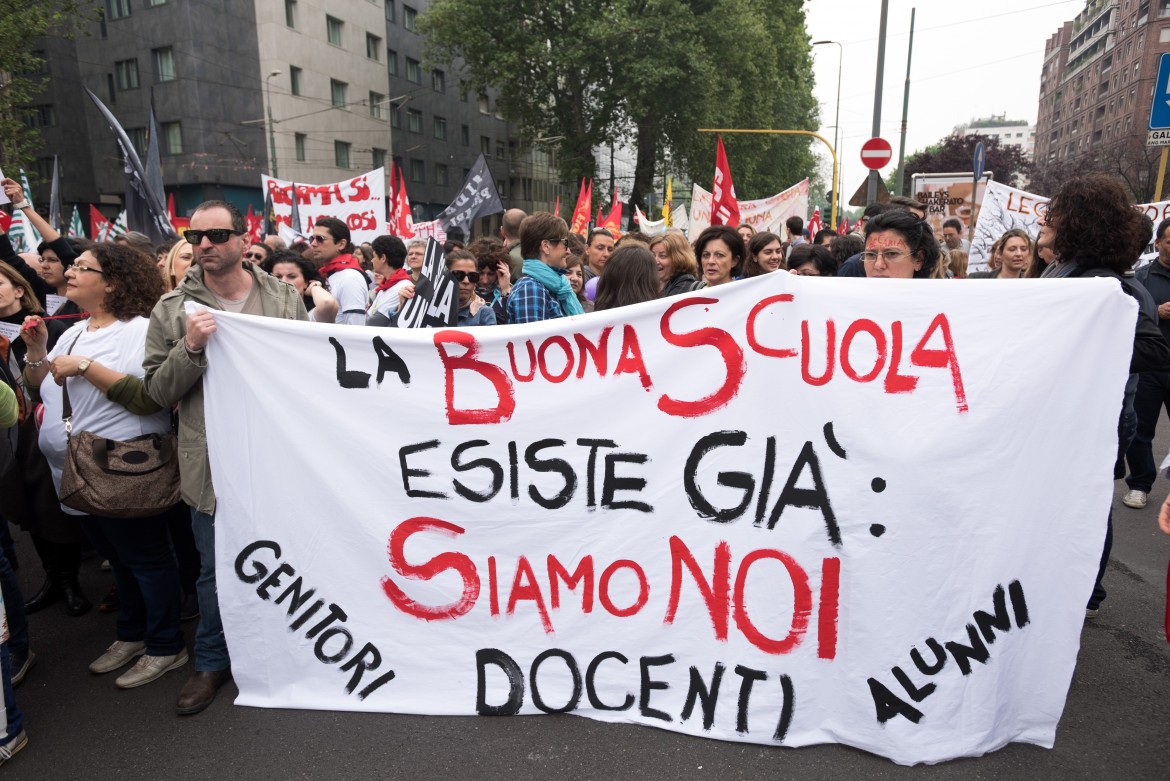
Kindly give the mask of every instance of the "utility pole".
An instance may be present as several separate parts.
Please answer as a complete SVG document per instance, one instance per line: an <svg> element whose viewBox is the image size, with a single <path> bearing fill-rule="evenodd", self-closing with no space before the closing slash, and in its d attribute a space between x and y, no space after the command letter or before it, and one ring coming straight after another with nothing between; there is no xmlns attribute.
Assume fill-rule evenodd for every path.
<svg viewBox="0 0 1170 781"><path fill-rule="evenodd" d="M896 195L900 196L904 195L904 161L907 129L908 109L913 41L914 37L915 17L916 9L912 8L907 59L907 65L904 94L898 164L896 174L895 189Z"/></svg>
<svg viewBox="0 0 1170 781"><path fill-rule="evenodd" d="M884 67L887 27L888 9L888 0L882 0L879 33L874 105L871 138L877 138L881 137L881 115ZM867 185L867 204L875 201L877 197L879 174L877 170L870 169Z"/></svg>

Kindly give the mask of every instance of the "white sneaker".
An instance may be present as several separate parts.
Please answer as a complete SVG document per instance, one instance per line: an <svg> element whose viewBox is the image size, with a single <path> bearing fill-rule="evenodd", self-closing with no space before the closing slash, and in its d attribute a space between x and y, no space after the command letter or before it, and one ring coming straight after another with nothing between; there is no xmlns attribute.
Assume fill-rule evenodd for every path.
<svg viewBox="0 0 1170 781"><path fill-rule="evenodd" d="M1133 509L1144 509L1147 505L1147 493L1139 490L1134 489L1127 492L1122 499L1122 503L1126 506Z"/></svg>
<svg viewBox="0 0 1170 781"><path fill-rule="evenodd" d="M124 641L115 641L101 656L89 665L90 672L97 674L102 674L118 669L136 657L145 653L145 643L141 641L134 642Z"/></svg>
<svg viewBox="0 0 1170 781"><path fill-rule="evenodd" d="M161 656L143 655L135 665L116 679L115 684L118 688L125 689L137 687L153 681L170 671L181 667L189 661L188 651L184 648L178 654Z"/></svg>

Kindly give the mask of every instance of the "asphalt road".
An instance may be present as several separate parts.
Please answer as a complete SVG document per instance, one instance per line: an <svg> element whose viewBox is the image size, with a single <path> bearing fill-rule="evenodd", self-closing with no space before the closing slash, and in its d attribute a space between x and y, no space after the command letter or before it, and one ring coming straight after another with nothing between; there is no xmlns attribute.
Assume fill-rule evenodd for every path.
<svg viewBox="0 0 1170 781"><path fill-rule="evenodd" d="M0 770L7 779L294 779L298 778L489 779L753 779L757 778L1076 779L1164 779L1170 776L1170 648L1164 636L1165 581L1170 539L1157 529L1156 514L1170 482L1160 477L1148 508L1137 512L1120 505L1125 483L1116 483L1114 551L1106 586L1110 593L1098 619L1085 623L1077 668L1053 750L1017 743L982 758L957 760L930 767L905 768L864 752L834 745L787 749L706 740L634 725L611 725L571 716L500 718L429 717L257 709L233 706L236 689L230 684L207 711L195 717L177 718L172 706L191 666L128 693L114 688L113 675L92 676L85 667L114 639L114 617L95 612L75 620L55 606L29 618L37 665L17 692L31 744ZM18 532L22 587L33 594L41 577L30 543ZM91 598L98 601L112 581L93 558L83 564L82 582ZM1163 420L1155 453L1167 453L1170 425ZM195 625L186 624L189 643Z"/></svg>

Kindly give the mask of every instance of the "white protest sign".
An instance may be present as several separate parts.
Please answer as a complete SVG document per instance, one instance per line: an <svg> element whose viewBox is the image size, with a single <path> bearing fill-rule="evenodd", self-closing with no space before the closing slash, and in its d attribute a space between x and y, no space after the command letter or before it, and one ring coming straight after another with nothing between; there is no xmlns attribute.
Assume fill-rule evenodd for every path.
<svg viewBox="0 0 1170 781"><path fill-rule="evenodd" d="M741 222L751 224L756 232L769 231L784 236L784 222L791 216L800 216L802 220L807 218L808 208L809 180L805 179L789 188L765 199L739 201ZM692 240L710 225L712 194L695 183L693 187L688 235Z"/></svg>
<svg viewBox="0 0 1170 781"><path fill-rule="evenodd" d="M295 322L218 312L204 380L207 431L216 496L217 589L242 705L451 715L569 713L728 740L792 747L838 741L909 764L982 754L1016 740L1051 747L1076 661L1086 602L1094 582L1112 496L1117 417L1128 372L1136 305L1111 279L1027 280L1008 288L929 281L820 280L773 274L674 298L538 324L474 329L380 329ZM315 426L289 425L287 388L314 400ZM987 331L987 321L1014 335L1007 343ZM801 413L777 415L775 398Z"/></svg>
<svg viewBox="0 0 1170 781"><path fill-rule="evenodd" d="M19 337L23 325L15 323L0 322L0 336L6 337L11 342L15 342Z"/></svg>
<svg viewBox="0 0 1170 781"><path fill-rule="evenodd" d="M54 294L46 294L46 312L51 315L56 313L68 300L66 296Z"/></svg>
<svg viewBox="0 0 1170 781"><path fill-rule="evenodd" d="M0 205L8 204L13 202L8 198L2 187L0 188ZM5 178L2 170L0 170L0 179Z"/></svg>
<svg viewBox="0 0 1170 781"><path fill-rule="evenodd" d="M427 240L424 260L419 280L415 288L415 294L402 305L397 320L397 326L407 328L440 327L451 326L457 321L458 311L459 285L447 270L443 248L433 237Z"/></svg>
<svg viewBox="0 0 1170 781"><path fill-rule="evenodd" d="M1046 213L1049 198L1036 195L992 181L988 182L976 224L975 235L971 245L968 269L969 273L986 270L993 243L1009 229L1020 228L1027 231L1034 241L1039 233L1039 219ZM1156 203L1137 204L1133 207L1151 219L1155 227L1163 219L1170 217L1170 200ZM1157 253L1150 242L1139 258L1144 261L1152 259Z"/></svg>
<svg viewBox="0 0 1170 781"><path fill-rule="evenodd" d="M386 216L385 171L382 167L348 180L322 185L296 183L298 207L303 230L309 233L319 217L337 217L350 228L352 244L359 245L387 233ZM292 204L290 190L292 182L273 178L262 174L262 190L266 195L271 194L273 209L278 225L291 226Z"/></svg>

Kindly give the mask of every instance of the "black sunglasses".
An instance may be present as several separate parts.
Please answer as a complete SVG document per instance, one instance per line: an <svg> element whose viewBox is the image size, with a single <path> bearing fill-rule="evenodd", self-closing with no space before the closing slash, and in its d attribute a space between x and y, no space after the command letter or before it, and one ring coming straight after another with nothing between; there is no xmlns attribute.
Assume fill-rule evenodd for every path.
<svg viewBox="0 0 1170 781"><path fill-rule="evenodd" d="M478 277L478 272L471 272L460 270L456 270L448 272L452 278L461 283L466 280L477 281Z"/></svg>
<svg viewBox="0 0 1170 781"><path fill-rule="evenodd" d="M212 229L208 230L186 230L183 235L187 242L193 245L199 245L205 236L213 244L218 245L226 243L233 236L239 236L244 234L244 231L238 231L231 229Z"/></svg>

